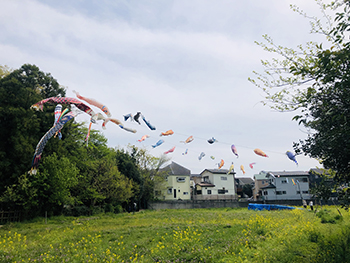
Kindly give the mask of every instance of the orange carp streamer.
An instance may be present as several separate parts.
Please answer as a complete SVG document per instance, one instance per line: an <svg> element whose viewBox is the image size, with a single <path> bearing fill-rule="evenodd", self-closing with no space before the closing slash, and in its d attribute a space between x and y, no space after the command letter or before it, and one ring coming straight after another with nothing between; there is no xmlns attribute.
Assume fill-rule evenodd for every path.
<svg viewBox="0 0 350 263"><path fill-rule="evenodd" d="M264 157L268 157L262 150L257 148L258 149L254 149L254 153L256 153L256 154Z"/></svg>

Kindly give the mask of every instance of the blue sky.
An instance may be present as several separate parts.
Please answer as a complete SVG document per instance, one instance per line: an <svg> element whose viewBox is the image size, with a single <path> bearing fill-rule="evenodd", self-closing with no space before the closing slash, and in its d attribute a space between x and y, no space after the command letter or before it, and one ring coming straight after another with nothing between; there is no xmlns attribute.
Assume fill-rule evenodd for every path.
<svg viewBox="0 0 350 263"><path fill-rule="evenodd" d="M248 77L253 77L253 71L263 72L260 60L273 57L254 43L263 41L262 35L267 34L279 44L293 48L317 37L309 34L310 28L307 20L290 10L289 4L296 4L311 15L321 16L315 1L282 1L278 0L252 1L223 0L167 1L122 1L118 0L90 1L12 1L0 0L0 63L15 69L26 63L34 64L57 79L60 84L67 87L67 97L75 97L74 90L86 97L93 98L107 105L115 119L123 120L123 115L140 111L157 129L151 132L143 122L141 126L135 122L124 122L125 126L138 130L136 134L125 132L112 123L107 124L107 130L102 130L101 124L93 125L94 129L101 130L107 138L109 147L124 147L129 144L147 148L152 155L157 156L175 146L175 151L167 156L197 174L207 168L215 168L222 158L225 162L224 168L228 169L233 161L237 175L244 176L238 168L244 164L246 176L252 176L262 170L298 170L305 171L320 165L317 161L304 156L298 156L299 167L285 156L285 152L292 149L293 142L307 137L305 129L290 119L296 114L276 112L260 103L264 98L264 93L248 81ZM269 157L259 157L252 151L256 148L262 149ZM159 137L160 133L170 129L174 130L174 135L167 137ZM150 146L160 139L164 139L165 143L155 149ZM231 152L231 144L235 144L239 153L238 159ZM180 142L193 135L195 140L187 145ZM209 145L206 140L214 136L219 142ZM146 134L151 136L140 144L137 140ZM78 121L88 121L88 116L79 115ZM197 160L201 152L207 155L201 160ZM253 169L249 168L249 163L256 163ZM188 154L182 155L187 148Z"/></svg>

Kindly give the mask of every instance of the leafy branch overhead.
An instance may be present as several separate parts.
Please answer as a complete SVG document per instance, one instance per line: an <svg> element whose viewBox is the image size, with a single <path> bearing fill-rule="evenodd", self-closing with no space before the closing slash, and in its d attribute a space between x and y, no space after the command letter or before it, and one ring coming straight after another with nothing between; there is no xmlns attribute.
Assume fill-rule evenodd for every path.
<svg viewBox="0 0 350 263"><path fill-rule="evenodd" d="M325 168L333 169L336 173L336 178L340 184L348 184L350 177L350 126L348 121L350 117L350 45L349 37L350 25L350 1L344 0L325 4L319 0L317 2L322 15L322 19L309 16L297 6L291 6L291 9L309 20L311 29L310 33L324 36L324 43L309 41L304 45L300 45L295 49L285 47L275 44L271 37L264 35L264 42L256 42L262 48L278 57L261 62L265 69L263 73L253 72L256 78L248 78L252 83L263 90L266 96L263 103L278 111L293 111L297 112L293 119L310 131L305 140L294 143L295 153L303 153L321 161Z"/></svg>

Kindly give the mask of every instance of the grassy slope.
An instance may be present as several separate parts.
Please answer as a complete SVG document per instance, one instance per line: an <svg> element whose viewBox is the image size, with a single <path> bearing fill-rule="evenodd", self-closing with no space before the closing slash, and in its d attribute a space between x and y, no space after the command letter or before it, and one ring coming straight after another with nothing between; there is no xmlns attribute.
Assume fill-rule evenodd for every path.
<svg viewBox="0 0 350 263"><path fill-rule="evenodd" d="M350 217L347 212L343 212L344 217L340 219L335 208L326 207L317 217L313 212L305 210L275 211L249 211L245 209L204 209L180 210L142 211L134 214L102 215L89 218L56 217L48 219L47 225L42 218L27 222L6 225L0 228L0 262L7 262L329 262L350 262L348 255L350 251Z"/></svg>

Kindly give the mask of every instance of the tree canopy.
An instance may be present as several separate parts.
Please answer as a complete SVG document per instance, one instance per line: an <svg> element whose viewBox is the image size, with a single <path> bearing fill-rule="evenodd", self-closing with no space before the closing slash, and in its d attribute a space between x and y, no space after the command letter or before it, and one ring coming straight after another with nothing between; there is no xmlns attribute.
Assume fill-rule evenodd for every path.
<svg viewBox="0 0 350 263"><path fill-rule="evenodd" d="M120 211L127 208L132 203L137 202L139 207L146 207L148 201L153 198L153 189L158 180L157 170L162 159L151 156L143 149L131 146L126 149L115 149L107 146L107 140L99 131L91 130L88 146L84 140L88 130L84 123L68 122L62 129L63 139L52 137L46 144L38 170L37 174L33 175L28 174L35 149L37 144L41 138L53 125L55 105L45 105L42 112L31 109L31 105L45 98L56 96L65 97L65 89L49 74L40 71L38 67L34 65L25 64L20 69L12 70L5 66L0 67L0 121L1 127L0 158L0 209L22 211L25 218L41 215L48 211L48 215L65 213L73 215L90 214L94 211Z"/></svg>
<svg viewBox="0 0 350 263"><path fill-rule="evenodd" d="M256 79L248 79L266 92L266 99L264 103L279 111L297 111L294 119L307 128L308 132L307 138L294 143L295 153L303 153L311 157L319 159L325 168L335 170L335 178L341 183L348 183L350 178L350 74L350 48L349 35L350 25L349 14L350 1L343 0L325 4L321 1L317 1L323 16L324 20L314 17L309 17L296 6L291 6L293 10L310 19L311 32L325 35L325 43L316 43L311 41L304 45L298 46L297 50L276 45L270 37L264 36L266 43L259 43L265 50L274 53L282 58L262 62L265 67L264 73L256 73ZM328 15L328 11L335 15ZM347 191L346 187L341 191Z"/></svg>

